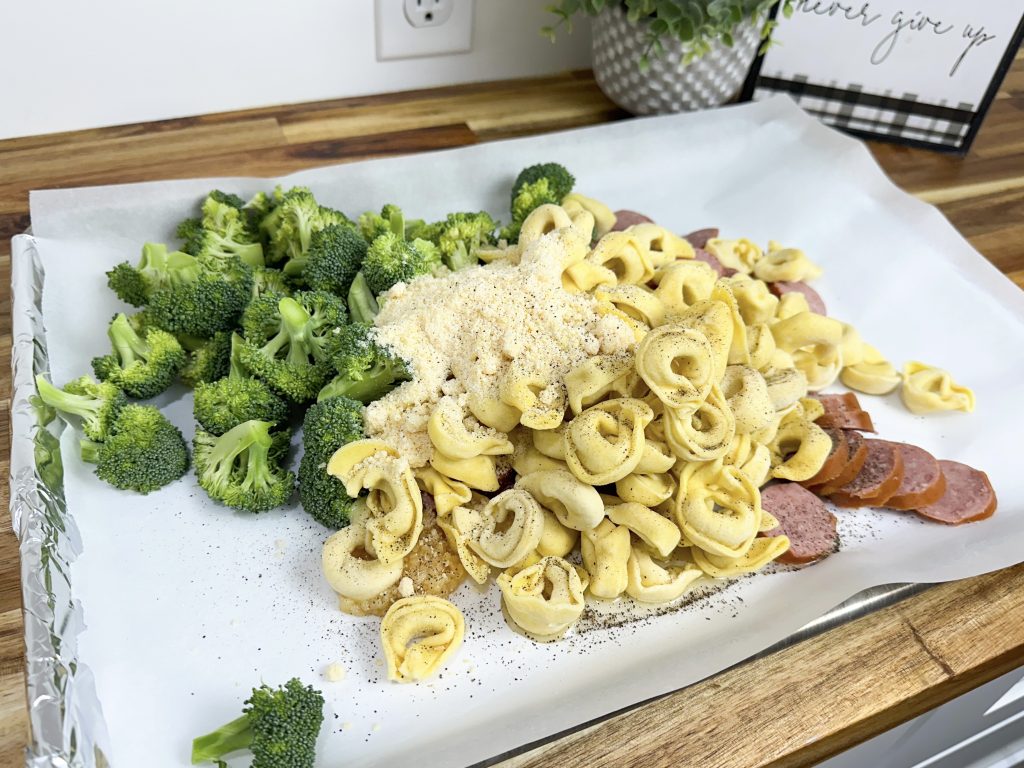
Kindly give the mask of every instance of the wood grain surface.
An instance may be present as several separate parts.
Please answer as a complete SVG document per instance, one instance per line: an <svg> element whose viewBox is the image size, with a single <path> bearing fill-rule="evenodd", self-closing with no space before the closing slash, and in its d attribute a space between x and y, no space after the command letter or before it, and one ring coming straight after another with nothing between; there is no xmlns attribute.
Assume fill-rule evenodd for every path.
<svg viewBox="0 0 1024 768"><path fill-rule="evenodd" d="M500 764L506 768L544 766L698 766L708 768L811 765L1024 663L1024 565L976 578L943 585L787 649L732 670ZM627 118L599 92L589 71L544 78L481 84L213 115L4 141L0 142L0 286L0 346L5 359L10 355L10 237L27 229L29 189L206 176L271 176L319 165L457 146ZM970 154L965 159L892 145L870 144L877 159L898 185L940 208L967 239L998 268L1024 288L1024 56L1019 52ZM20 766L28 738L18 549L9 514L0 511L0 766ZM0 419L9 431L10 370L0 372ZM9 442L0 443L0 466L9 469Z"/></svg>

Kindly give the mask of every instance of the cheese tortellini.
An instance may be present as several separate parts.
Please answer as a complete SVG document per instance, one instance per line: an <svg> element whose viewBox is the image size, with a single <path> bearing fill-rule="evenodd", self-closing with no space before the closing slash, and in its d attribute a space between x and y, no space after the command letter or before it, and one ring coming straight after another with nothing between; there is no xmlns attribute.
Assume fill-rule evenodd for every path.
<svg viewBox="0 0 1024 768"><path fill-rule="evenodd" d="M566 461L573 474L581 480L592 485L613 483L634 471L643 456L645 443L644 429L654 416L652 409L644 401L628 398L617 398L594 405L574 418L563 434Z"/></svg>
<svg viewBox="0 0 1024 768"><path fill-rule="evenodd" d="M916 361L911 361L904 365L901 397L908 410L916 414L924 414L942 411L958 411L973 412L975 405L975 396L971 389L955 383L948 372Z"/></svg>
<svg viewBox="0 0 1024 768"><path fill-rule="evenodd" d="M433 675L459 648L464 638L464 619L460 611L449 601L430 595L418 595L398 600L389 608L382 621L380 632L389 679L402 683L420 681Z"/></svg>
<svg viewBox="0 0 1024 768"><path fill-rule="evenodd" d="M538 562L515 573L505 572L497 580L507 614L521 629L540 639L552 639L562 634L580 618L585 606L584 593L587 587L587 581L574 566L563 558L545 557Z"/></svg>

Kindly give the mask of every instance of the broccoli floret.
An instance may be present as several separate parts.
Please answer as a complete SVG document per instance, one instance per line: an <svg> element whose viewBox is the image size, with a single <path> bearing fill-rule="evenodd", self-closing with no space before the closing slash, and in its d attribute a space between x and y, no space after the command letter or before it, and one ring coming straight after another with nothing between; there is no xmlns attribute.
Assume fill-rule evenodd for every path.
<svg viewBox="0 0 1024 768"><path fill-rule="evenodd" d="M373 294L370 290L364 274L360 270L353 280L348 293L348 307L351 321L367 324L372 324L379 311L379 306Z"/></svg>
<svg viewBox="0 0 1024 768"><path fill-rule="evenodd" d="M303 425L303 439L304 451L298 471L300 500L305 511L324 526L337 529L348 525L350 513L355 501L347 493L341 481L326 472L327 462L336 450L345 444L363 438L363 405L357 401L344 397L336 397L313 405L306 412Z"/></svg>
<svg viewBox="0 0 1024 768"><path fill-rule="evenodd" d="M267 295L272 295L278 298L291 295L292 289L282 271L277 269L266 267L255 267L251 270L253 279L252 298L255 299Z"/></svg>
<svg viewBox="0 0 1024 768"><path fill-rule="evenodd" d="M240 197L232 193L226 193L220 190L212 190L204 202L204 214L205 212L205 205L210 202L218 203L240 210L248 204Z"/></svg>
<svg viewBox="0 0 1024 768"><path fill-rule="evenodd" d="M136 491L145 494L163 487L181 477L189 467L188 451L181 433L156 407L129 403L121 409L105 441L101 443L82 441L82 459L96 464L95 474L101 479L117 488Z"/></svg>
<svg viewBox="0 0 1024 768"><path fill-rule="evenodd" d="M441 266L440 252L436 245L427 240L417 238L410 242L405 239L404 221L400 214L394 214L391 220L391 231L379 235L370 245L363 263L362 271L371 292L378 296L399 282L407 282L419 276L429 274Z"/></svg>
<svg viewBox="0 0 1024 768"><path fill-rule="evenodd" d="M201 249L204 236L204 232L201 219L197 217L190 217L179 223L176 229L176 235L182 242L182 246L180 250L191 255L197 255Z"/></svg>
<svg viewBox="0 0 1024 768"><path fill-rule="evenodd" d="M404 223L404 234L407 240L424 236L419 233L427 226L422 219L404 220L404 215L400 207L393 204L385 204L379 214L368 211L359 216L358 223L359 231L366 242L370 243L378 236L392 230L391 222L393 217L402 216Z"/></svg>
<svg viewBox="0 0 1024 768"><path fill-rule="evenodd" d="M264 256L259 232L251 228L247 215L239 209L216 201L211 197L204 202L200 234L189 231L190 237L186 242L196 256L217 261L237 258L244 264L251 266L263 266ZM179 237L182 230L179 225Z"/></svg>
<svg viewBox="0 0 1024 768"><path fill-rule="evenodd" d="M374 341L370 327L362 324L353 324L340 329L335 333L332 348L331 362L338 375L321 390L318 396L320 402L334 397L343 396L367 403L380 398L401 382L411 379L407 363Z"/></svg>
<svg viewBox="0 0 1024 768"><path fill-rule="evenodd" d="M110 433L113 423L121 410L128 402L123 392L116 386L107 382L99 383L86 376L81 377L66 384L63 389L59 389L45 380L42 375L37 375L36 382L38 395L44 403L65 414L70 414L81 419L82 430L89 439L97 441L104 441Z"/></svg>
<svg viewBox="0 0 1024 768"><path fill-rule="evenodd" d="M274 390L295 402L303 402L313 399L332 373L329 363L331 338L334 330L346 321L344 300L324 291L303 291L276 301L270 297L263 297L252 302L243 316L244 343L240 346L240 360L254 375L269 384Z"/></svg>
<svg viewBox="0 0 1024 768"><path fill-rule="evenodd" d="M97 377L118 387L130 396L143 399L153 397L167 389L186 362L185 350L171 333L152 327L141 335L133 329L127 317L123 313L116 315L107 332L113 346L113 353L105 356L93 358L92 365Z"/></svg>
<svg viewBox="0 0 1024 768"><path fill-rule="evenodd" d="M120 299L134 306L142 306L148 302L153 292L161 288L178 286L190 283L195 280L200 270L200 266L193 256L181 251L169 252L164 244L148 243L143 246L139 264L134 267L127 262L120 263L106 273L108 278L108 285Z"/></svg>
<svg viewBox="0 0 1024 768"><path fill-rule="evenodd" d="M489 214L483 211L474 213L465 212L448 214L446 219L430 225L423 230L421 236L435 243L439 248L445 264L453 271L478 263L473 251L480 245L493 243L495 230L498 225Z"/></svg>
<svg viewBox="0 0 1024 768"><path fill-rule="evenodd" d="M367 242L349 226L332 225L313 233L303 274L306 283L311 289L327 291L343 297L347 295L352 282L358 272L367 253Z"/></svg>
<svg viewBox="0 0 1024 768"><path fill-rule="evenodd" d="M283 193L279 187L274 194L275 206L261 221L260 228L269 238L269 246L265 255L268 262L275 263L287 260L295 260L297 264L290 269L296 274L300 274L314 232L331 225L352 225L343 213L320 205L309 190L303 187L295 187Z"/></svg>
<svg viewBox="0 0 1024 768"><path fill-rule="evenodd" d="M191 758L193 766L205 762L214 762L223 765L222 758L231 753L241 750L249 750L253 753L252 768L314 768L316 741L322 726L324 701L322 693L294 678L278 689L264 685L253 689L252 695L245 703L241 717L204 736L194 739Z"/></svg>
<svg viewBox="0 0 1024 768"><path fill-rule="evenodd" d="M289 408L287 402L280 398L263 381L250 377L228 377L209 383L203 382L196 386L194 394L194 416L203 429L215 435L221 435L244 421L258 420L279 423L288 419Z"/></svg>
<svg viewBox="0 0 1024 768"><path fill-rule="evenodd" d="M289 435L286 429L271 435L272 422L250 420L237 425L220 436L197 429L193 443L195 469L199 484L211 498L233 508L256 513L275 508L288 502L294 488L294 475L280 466L287 453Z"/></svg>
<svg viewBox="0 0 1024 768"><path fill-rule="evenodd" d="M502 231L503 238L509 240L517 240L522 223L533 210L543 204L560 204L563 198L571 192L576 180L563 165L556 163L544 163L527 167L520 172L512 186L511 205L512 223Z"/></svg>
<svg viewBox="0 0 1024 768"><path fill-rule="evenodd" d="M266 383L251 376L240 359L242 340L237 334L232 334L230 342L230 365L226 376L211 383L201 383L196 386L194 394L194 415L197 422L208 432L218 436L245 421L258 420L279 423L288 418L288 404L274 393Z"/></svg>
<svg viewBox="0 0 1024 768"><path fill-rule="evenodd" d="M153 322L161 328L173 333L183 333L200 337L210 337L218 331L229 330L236 325L242 312L251 299L253 282L252 271L237 258L216 259L190 257L198 267L190 279L152 291L149 297L147 308Z"/></svg>
<svg viewBox="0 0 1024 768"><path fill-rule="evenodd" d="M180 377L185 386L194 387L201 383L215 381L228 375L231 350L231 341L232 333L228 331L219 331L209 339L200 339L185 335L178 336L179 341L187 353L187 361L180 373Z"/></svg>

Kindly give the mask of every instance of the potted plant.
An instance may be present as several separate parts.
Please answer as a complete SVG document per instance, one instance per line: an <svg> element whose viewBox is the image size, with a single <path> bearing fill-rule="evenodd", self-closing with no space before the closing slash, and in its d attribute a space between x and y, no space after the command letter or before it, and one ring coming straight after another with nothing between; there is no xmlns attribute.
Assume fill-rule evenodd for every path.
<svg viewBox="0 0 1024 768"><path fill-rule="evenodd" d="M738 94L760 45L767 46L775 22L769 13L778 0L559 0L551 8L558 22L541 30L553 39L560 24L571 30L571 17L581 12L593 17L593 68L598 85L613 102L635 114L656 114L700 109L723 104ZM788 17L792 12L792 0L782 0L782 13Z"/></svg>

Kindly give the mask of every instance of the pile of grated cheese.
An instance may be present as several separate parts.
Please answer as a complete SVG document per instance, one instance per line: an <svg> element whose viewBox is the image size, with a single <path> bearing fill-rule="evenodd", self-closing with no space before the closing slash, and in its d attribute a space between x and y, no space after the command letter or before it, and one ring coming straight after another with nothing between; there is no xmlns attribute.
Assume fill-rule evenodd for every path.
<svg viewBox="0 0 1024 768"><path fill-rule="evenodd" d="M561 276L566 253L575 234L566 229L552 232L527 245L518 263L502 260L437 277L420 277L408 284L398 284L382 297L382 308L375 322L377 340L410 362L414 378L368 406L365 417L367 433L392 445L415 468L427 465L433 450L426 426L435 404L447 394L465 404L469 394L498 398L502 379L514 358L525 363L530 370L550 371L549 381L560 384L567 373L590 356L620 352L635 344L633 333L623 321L612 315L598 315L596 300L587 293L570 293L562 287Z"/></svg>

